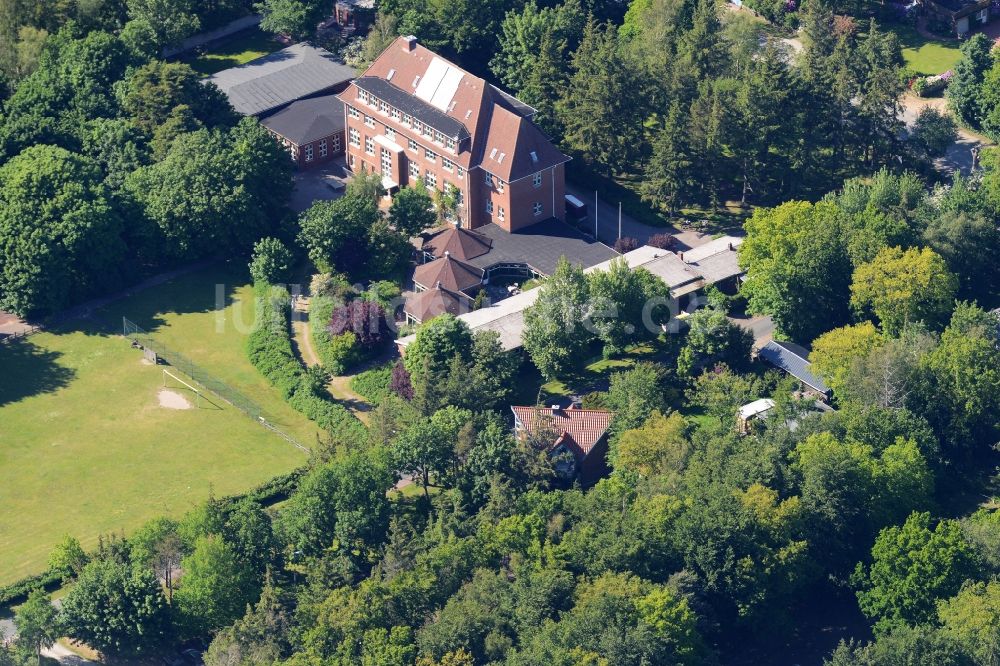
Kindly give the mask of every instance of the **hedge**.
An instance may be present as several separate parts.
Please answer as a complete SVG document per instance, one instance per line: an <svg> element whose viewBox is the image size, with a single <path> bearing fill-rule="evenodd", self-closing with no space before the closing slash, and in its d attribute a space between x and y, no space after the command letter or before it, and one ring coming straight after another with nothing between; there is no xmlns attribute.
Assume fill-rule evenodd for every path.
<svg viewBox="0 0 1000 666"><path fill-rule="evenodd" d="M308 467L302 467L285 474L277 476L245 492L219 498L224 510L228 510L241 501L248 499L265 507L288 498L297 487L302 476L308 471ZM24 601L34 588L41 586L51 592L61 586L62 576L58 572L46 571L39 574L27 577L6 586L0 587L0 608L12 606Z"/></svg>
<svg viewBox="0 0 1000 666"><path fill-rule="evenodd" d="M256 324L247 341L247 353L250 361L281 393L290 406L307 416L325 430L336 431L341 435L351 439L364 437L365 428L347 409L332 400L313 375L307 373L293 352L290 335L289 316L290 296L286 290L265 284L254 286L257 293L257 313Z"/></svg>
<svg viewBox="0 0 1000 666"><path fill-rule="evenodd" d="M361 361L354 334L349 332L335 337L326 329L337 306L337 300L327 296L316 296L311 299L310 306L309 325L314 347L324 368L334 375L342 375L352 366Z"/></svg>
<svg viewBox="0 0 1000 666"><path fill-rule="evenodd" d="M351 390L365 398L370 404L377 406L389 395L394 363L390 362L389 364L373 368L357 375L352 378L350 384Z"/></svg>

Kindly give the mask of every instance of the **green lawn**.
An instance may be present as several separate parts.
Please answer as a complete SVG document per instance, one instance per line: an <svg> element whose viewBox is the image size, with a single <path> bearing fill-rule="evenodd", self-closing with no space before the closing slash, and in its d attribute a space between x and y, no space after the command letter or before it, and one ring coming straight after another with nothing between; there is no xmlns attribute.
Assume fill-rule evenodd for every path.
<svg viewBox="0 0 1000 666"><path fill-rule="evenodd" d="M240 492L303 464L306 455L217 398L218 408L177 410L160 407L157 395L163 381L162 369L142 363L142 355L120 336L121 316L128 316L162 340L259 403L276 423L308 446L314 441L316 427L288 407L246 360L242 346L253 315L252 293L239 271L220 268L201 271L113 304L81 323L33 336L22 344L0 346L0 549L0 585L43 570L50 549L65 533L78 537L86 549L95 547L99 533L130 531L149 518L163 514L178 516L210 493L225 495ZM225 308L215 311L217 284Z"/></svg>
<svg viewBox="0 0 1000 666"><path fill-rule="evenodd" d="M898 35L902 49L902 53L907 66L916 72L923 75L937 75L954 68L961 57L958 39L930 39L920 34L914 27L906 25L896 25L891 28Z"/></svg>
<svg viewBox="0 0 1000 666"><path fill-rule="evenodd" d="M207 76L226 69L240 65L280 49L283 46L270 35L255 28L244 32L216 46L193 58L185 60L193 69Z"/></svg>
<svg viewBox="0 0 1000 666"><path fill-rule="evenodd" d="M537 392L539 404L547 404L550 398L567 398L575 394L585 394L603 386L609 379L612 374L628 370L641 360L656 360L664 350L656 341L630 346L622 356L610 359L604 359L599 356L589 362L577 376L552 380L541 384ZM529 373L539 376L537 370L529 363L525 362L519 384L526 382L530 385ZM534 404L534 397L527 404ZM523 393L526 397L530 391Z"/></svg>

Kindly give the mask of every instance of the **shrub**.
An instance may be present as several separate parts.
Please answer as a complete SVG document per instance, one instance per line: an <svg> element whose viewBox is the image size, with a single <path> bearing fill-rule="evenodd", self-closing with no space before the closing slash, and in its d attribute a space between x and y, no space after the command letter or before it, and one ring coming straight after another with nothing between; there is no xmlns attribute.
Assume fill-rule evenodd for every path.
<svg viewBox="0 0 1000 666"><path fill-rule="evenodd" d="M390 385L394 371L394 366L388 364L360 373L352 378L350 385L352 390L360 395L373 405L379 405L391 392Z"/></svg>
<svg viewBox="0 0 1000 666"><path fill-rule="evenodd" d="M335 431L342 436L363 438L364 426L340 404L333 402L325 392L321 395L311 375L307 373L293 353L289 330L289 295L287 290L259 282L257 286L257 322L247 341L247 352L250 361L280 392L292 407L314 421L324 430Z"/></svg>
<svg viewBox="0 0 1000 666"><path fill-rule="evenodd" d="M386 280L381 280L372 283L369 288L363 295L364 299L378 304L388 313L393 309L401 294L400 288L396 283Z"/></svg>
<svg viewBox="0 0 1000 666"><path fill-rule="evenodd" d="M406 369L401 358L392 369L391 379L389 386L390 391L398 396L407 400L412 400L414 396L414 391L409 373Z"/></svg>
<svg viewBox="0 0 1000 666"><path fill-rule="evenodd" d="M380 348L387 340L387 328L384 309L377 303L364 300L354 300L334 310L329 322L328 331L334 336L339 336L349 332L353 333L357 338L357 344L366 350L370 351Z"/></svg>
<svg viewBox="0 0 1000 666"><path fill-rule="evenodd" d="M620 254L624 254L633 250L637 249L640 245L637 239L632 237L621 237L614 243L614 250Z"/></svg>
<svg viewBox="0 0 1000 666"><path fill-rule="evenodd" d="M312 298L310 308L309 326L315 349L322 365L330 373L336 375L343 375L349 367L357 362L359 354L353 349L357 338L352 334L345 336L335 336L331 334L328 325L337 306L337 301L330 297L321 296Z"/></svg>
<svg viewBox="0 0 1000 666"><path fill-rule="evenodd" d="M676 245L676 240L674 236L668 233L661 232L650 236L647 241L646 244L652 247L667 250L672 250Z"/></svg>

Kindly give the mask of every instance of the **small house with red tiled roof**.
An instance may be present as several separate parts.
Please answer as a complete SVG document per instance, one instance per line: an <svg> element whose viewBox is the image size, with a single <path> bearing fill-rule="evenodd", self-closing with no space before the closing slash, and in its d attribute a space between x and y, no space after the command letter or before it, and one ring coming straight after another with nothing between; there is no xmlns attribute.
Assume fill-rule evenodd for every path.
<svg viewBox="0 0 1000 666"><path fill-rule="evenodd" d="M609 471L607 463L608 441L608 431L614 413L605 410L583 409L572 406L565 408L555 405L549 408L520 406L512 406L516 436L552 437L549 454L554 460L556 471L562 479L569 480L578 477L583 485L592 485Z"/></svg>

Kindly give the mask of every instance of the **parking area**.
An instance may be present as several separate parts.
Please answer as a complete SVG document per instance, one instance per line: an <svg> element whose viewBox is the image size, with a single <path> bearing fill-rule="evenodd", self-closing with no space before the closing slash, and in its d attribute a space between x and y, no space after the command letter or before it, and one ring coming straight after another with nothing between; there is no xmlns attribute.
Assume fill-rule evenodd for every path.
<svg viewBox="0 0 1000 666"><path fill-rule="evenodd" d="M325 165L298 171L294 177L295 187L292 194L290 205L293 210L298 213L308 209L315 201L336 199L343 195L344 187L350 177L342 158Z"/></svg>

